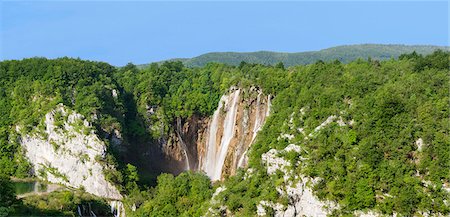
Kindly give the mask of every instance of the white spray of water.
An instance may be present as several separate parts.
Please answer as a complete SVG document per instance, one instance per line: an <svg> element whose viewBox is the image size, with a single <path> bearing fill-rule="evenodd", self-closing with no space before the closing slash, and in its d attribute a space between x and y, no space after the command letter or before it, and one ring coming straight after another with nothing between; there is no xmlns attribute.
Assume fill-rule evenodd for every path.
<svg viewBox="0 0 450 217"><path fill-rule="evenodd" d="M256 108L255 122L254 125L253 130L252 143L256 137L257 133L260 129L261 122L260 113L260 104L261 98L260 100L261 92L259 92L257 97Z"/></svg>
<svg viewBox="0 0 450 217"><path fill-rule="evenodd" d="M239 160L237 166L237 168L242 168L244 167L244 163L245 163L247 159L246 160L247 149L242 155Z"/></svg>
<svg viewBox="0 0 450 217"><path fill-rule="evenodd" d="M111 209L111 213L112 213L114 217L124 217L126 216L124 206L122 202L120 201L110 201L109 204Z"/></svg>
<svg viewBox="0 0 450 217"><path fill-rule="evenodd" d="M207 142L207 151L204 164L203 165L203 169L207 174L207 175L211 177L213 173L215 166L214 159L215 161L216 151L216 141L217 129L219 121L220 113L223 104L226 100L227 96L222 96L219 102L218 108L217 109L214 113L210 123L209 126L209 136Z"/></svg>
<svg viewBox="0 0 450 217"><path fill-rule="evenodd" d="M189 160L189 157L187 151L187 147L182 138L180 133L181 131L181 120L179 117L177 120L177 128L176 133L180 142L180 143L182 147L181 147L183 151L185 158L185 166L186 166L185 170L190 170L191 168Z"/></svg>
<svg viewBox="0 0 450 217"><path fill-rule="evenodd" d="M228 152L232 150L228 150L231 142L235 136L235 126L238 125L236 120L240 94L240 90L233 90L229 95L225 95L221 98L217 109L214 113L208 127L208 137L206 143L206 151L205 156L200 156L201 160L201 169L213 180L220 180L222 173L224 163L228 153ZM262 92L258 92L255 108L254 118L254 122L251 133L251 142L252 144L265 121L265 118L270 114L271 100L271 96L269 95L264 105L262 96ZM243 167L247 160L246 156L247 150L246 150L241 154L239 154L236 167ZM225 111L225 117L221 122L222 111ZM247 147L251 144L242 144ZM219 128L221 128L221 132L219 132Z"/></svg>
<svg viewBox="0 0 450 217"><path fill-rule="evenodd" d="M231 141L234 135L234 128L236 120L237 108L238 101L240 93L240 90L236 90L228 96L223 96L220 101L218 109L214 113L210 126L209 137L207 143L207 154L205 163L204 168L208 176L213 180L218 180L221 178L222 170L228 150ZM223 122L223 131L222 136L219 147L217 147L216 140L218 124L219 124L219 118L221 109L224 102L227 109L225 118Z"/></svg>

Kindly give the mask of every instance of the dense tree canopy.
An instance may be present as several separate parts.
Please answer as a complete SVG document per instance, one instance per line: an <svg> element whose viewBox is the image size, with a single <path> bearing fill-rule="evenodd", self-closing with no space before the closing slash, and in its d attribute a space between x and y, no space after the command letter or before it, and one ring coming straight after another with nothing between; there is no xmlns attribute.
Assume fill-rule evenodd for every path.
<svg viewBox="0 0 450 217"><path fill-rule="evenodd" d="M158 177L158 185L154 188L150 198L144 202L134 215L139 216L199 216L203 214L208 204L208 199L211 198L213 191L209 178L207 176L196 173L186 172L175 177L170 174L163 174Z"/></svg>
<svg viewBox="0 0 450 217"><path fill-rule="evenodd" d="M0 176L0 215L1 217L6 216L10 213L14 211L14 207L17 203L17 201L15 191L11 182L7 176L1 175Z"/></svg>
<svg viewBox="0 0 450 217"><path fill-rule="evenodd" d="M261 155L272 148L281 149L292 143L300 145L305 151L306 160L294 168L295 172L321 179L313 188L318 197L336 202L341 208L338 215L351 214L354 210L373 209L386 214L398 213L407 217L422 211L447 214L450 210L445 201L449 200L450 175L449 99L449 52L438 51L425 57L416 53L401 55L398 60L358 60L345 64L338 61L323 62L286 68L282 63L272 66L242 62L237 67L212 62L201 68L187 68L180 62L152 64L142 70L131 64L119 69L103 63L66 58L51 60L35 58L18 61L4 61L0 63L0 173L9 176L27 176L29 167L16 141L17 134L38 131L44 115L60 103L82 114L95 125L97 133L105 137L115 129L122 131L126 142L138 138L158 139L167 135L178 118L185 119L194 115L208 116L213 113L221 96L232 86L244 87L258 86L267 94L274 95L272 111L250 152L250 166L255 169L253 177L245 179L242 171L223 182L227 189L223 194L224 203L233 213L246 216L255 212L257 203L262 199L288 203L275 191L280 175L268 176L261 164ZM140 185L139 168L121 161L111 147L106 161L119 167L120 173L109 175L129 196L128 201L138 205L136 216L201 216L206 210L207 202L211 197L213 188L206 176L192 173L184 173L176 177L166 174L159 176L157 186L146 190ZM315 128L332 115L340 117L349 124L343 126L333 123L305 139L305 135L313 133ZM278 138L283 132L295 135L293 141ZM289 159L296 161L299 157L293 154ZM291 116L294 127L287 123ZM16 126L22 126L21 132L17 132ZM303 134L298 131L300 127L307 133ZM418 141L423 144L419 150Z"/></svg>

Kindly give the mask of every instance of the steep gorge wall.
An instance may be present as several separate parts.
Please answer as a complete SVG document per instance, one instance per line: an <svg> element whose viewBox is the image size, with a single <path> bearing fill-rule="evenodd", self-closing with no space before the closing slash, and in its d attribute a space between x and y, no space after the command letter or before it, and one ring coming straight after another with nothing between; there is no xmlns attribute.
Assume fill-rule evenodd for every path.
<svg viewBox="0 0 450 217"><path fill-rule="evenodd" d="M217 108L212 117L202 117L198 115L194 115L187 119L177 119L170 134L155 145L142 144L145 148L125 150L136 152L151 167L159 167L168 172L176 174L185 170L204 171L214 180L219 180L226 175L234 175L239 167L245 167L247 163L246 153L256 137L257 133L262 127L269 112L271 96L264 95L261 89L253 87L245 89L232 88L226 95L222 96ZM88 192L103 197L118 200L122 198L119 192L105 177L105 171L115 169L103 161L107 153L107 147L83 116L67 108L61 104L46 115L40 130L22 134L20 141L26 155L33 167L34 173L39 177L55 183L59 183L76 188L83 188ZM121 132L115 132L118 136L112 138L111 146L116 147L125 146L119 142Z"/></svg>
<svg viewBox="0 0 450 217"><path fill-rule="evenodd" d="M200 162L200 168L208 174L212 180L219 180L225 175L233 175L238 168L246 165L246 153L255 138L257 133L264 123L270 109L270 96L265 96L262 91L256 88L247 89L231 89L229 94L222 97L218 107L209 123L205 145L206 152Z"/></svg>
<svg viewBox="0 0 450 217"><path fill-rule="evenodd" d="M185 120L177 119L176 123L174 127L174 132L170 135L167 143L163 145L164 152L166 156L180 164L184 165L178 169L182 171L189 170L197 171L199 168L200 159L204 154L205 151L202 145L205 141L205 137L208 126L209 118L207 117L201 117L197 115L194 115L189 118Z"/></svg>
<svg viewBox="0 0 450 217"><path fill-rule="evenodd" d="M200 170L205 172L213 180L219 180L225 175L233 175L239 167L244 167L247 163L246 153L256 137L257 133L262 127L269 113L271 96L267 96L258 88L253 87L246 89L231 88L228 94L222 96L217 108L211 117L200 117L195 115L185 120L178 119L175 128L174 133L169 137L169 141L163 147L164 151L168 157L179 163L184 162L184 170Z"/></svg>

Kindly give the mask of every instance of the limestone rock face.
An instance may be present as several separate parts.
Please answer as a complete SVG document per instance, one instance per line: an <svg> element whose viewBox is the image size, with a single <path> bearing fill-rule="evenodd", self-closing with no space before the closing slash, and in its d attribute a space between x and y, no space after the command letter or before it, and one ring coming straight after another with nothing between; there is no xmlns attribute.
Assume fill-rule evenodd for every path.
<svg viewBox="0 0 450 217"><path fill-rule="evenodd" d="M198 154L200 169L204 171L213 180L219 180L225 175L234 175L239 167L245 167L247 164L247 151L255 139L258 132L262 127L266 119L270 112L270 104L271 96L264 95L260 89L253 87L247 89L242 89L232 88L228 94L222 97L216 110L210 120L205 134L202 138L207 138L199 145L206 151Z"/></svg>
<svg viewBox="0 0 450 217"><path fill-rule="evenodd" d="M279 155L291 151L293 151L300 153L301 147L290 143L285 149L280 151L273 149L262 155L262 162L266 165L267 173L270 175L279 171L283 173L284 184L276 189L282 195L287 195L289 202L287 207L285 207L281 204L268 201L261 201L257 206L257 214L261 216L267 215L266 214L265 208L271 207L275 212L275 216L283 217L304 216L326 216L331 213L331 211L337 207L334 203L326 201L320 201L314 194L309 184L313 184L319 180L312 179L308 177L300 177L292 173L290 169L291 163Z"/></svg>
<svg viewBox="0 0 450 217"><path fill-rule="evenodd" d="M76 188L84 188L86 192L102 197L111 199L120 200L122 197L118 190L110 183L106 179L103 173L105 169L115 169L98 161L106 156L106 145L95 133L89 123L85 120L83 116L77 113L69 111L65 106L59 105L56 109L46 114L44 124L45 129L39 135L36 133L30 133L21 137L20 142L25 152L25 155L33 166L34 172L37 177L45 179L53 183L57 183Z"/></svg>
<svg viewBox="0 0 450 217"><path fill-rule="evenodd" d="M222 96L214 113L211 117L200 117L196 115L182 120L179 117L173 127L174 131L169 137L167 141L161 146L166 158L171 160L170 162L171 166L179 168L182 163L181 170L186 170L203 171L214 181L222 179L226 175L235 175L238 168L247 167L247 152L263 125L270 112L271 100L272 96L264 94L262 90L256 87L252 87L245 89L239 89L234 87L230 89L228 93Z"/></svg>

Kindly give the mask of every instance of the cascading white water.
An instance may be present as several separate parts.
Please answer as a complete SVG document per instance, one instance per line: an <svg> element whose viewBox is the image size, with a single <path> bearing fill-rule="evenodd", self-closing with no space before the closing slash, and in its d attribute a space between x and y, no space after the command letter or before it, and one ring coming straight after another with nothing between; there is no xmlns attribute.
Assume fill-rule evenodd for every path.
<svg viewBox="0 0 450 217"><path fill-rule="evenodd" d="M233 138L234 132L234 128L236 120L237 108L238 99L239 99L240 90L236 90L232 95L234 95L232 103L229 112L227 112L224 122L224 127L223 134L220 146L219 157L214 175L213 176L213 180L217 180L221 178L222 169L225 161L225 158L228 152L228 148L232 138Z"/></svg>
<svg viewBox="0 0 450 217"><path fill-rule="evenodd" d="M261 129L267 116L270 112L271 100L271 95L266 99L261 91L256 88L257 94L256 101L245 99L241 99L241 89L232 89L228 95L222 96L217 109L214 113L208 125L208 135L204 144L205 152L199 155L200 168L214 181L221 179L223 169L228 174L234 174L237 168L244 167L248 160L246 156L248 149L255 139L258 133ZM238 112L243 112L238 116L242 118L237 121ZM227 170L223 167L227 164ZM250 91L255 91L255 89L250 89Z"/></svg>
<svg viewBox="0 0 450 217"><path fill-rule="evenodd" d="M111 213L112 213L114 217L126 217L125 209L123 203L120 201L110 201L109 204L111 209Z"/></svg>
<svg viewBox="0 0 450 217"><path fill-rule="evenodd" d="M204 164L203 165L203 169L207 174L207 175L211 177L214 172L215 167L216 147L216 138L218 125L219 121L220 113L223 104L226 100L227 96L222 96L219 102L218 108L217 109L214 113L210 123L209 126L209 134L206 148L207 150Z"/></svg>
<svg viewBox="0 0 450 217"><path fill-rule="evenodd" d="M256 108L256 113L254 125L253 130L252 142L256 137L257 133L259 130L261 126L260 109L260 104L261 99L260 97L262 93L260 92L259 92L257 97Z"/></svg>
<svg viewBox="0 0 450 217"><path fill-rule="evenodd" d="M222 170L228 150L229 146L234 134L234 128L236 120L237 106L240 94L240 90L236 90L228 96L223 96L220 101L218 109L214 113L212 120L210 124L209 135L207 143L207 155L205 160L204 169L208 176L213 180L218 180L221 178ZM223 122L223 131L219 146L216 145L217 130L219 122L220 113L222 109L222 105L225 103L226 114L225 118Z"/></svg>
<svg viewBox="0 0 450 217"><path fill-rule="evenodd" d="M191 170L190 162L189 161L189 157L187 151L187 147L183 140L183 139L180 134L181 130L181 120L179 117L177 120L177 128L176 133L179 140L181 144L181 147L183 151L185 158L185 166L186 166L185 170Z"/></svg>
<svg viewBox="0 0 450 217"><path fill-rule="evenodd" d="M186 168L184 169L189 170L191 170L191 167L189 161L188 155L186 151L187 150L184 150L185 160Z"/></svg>

